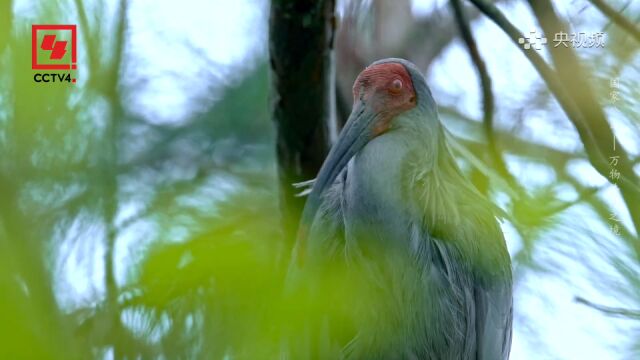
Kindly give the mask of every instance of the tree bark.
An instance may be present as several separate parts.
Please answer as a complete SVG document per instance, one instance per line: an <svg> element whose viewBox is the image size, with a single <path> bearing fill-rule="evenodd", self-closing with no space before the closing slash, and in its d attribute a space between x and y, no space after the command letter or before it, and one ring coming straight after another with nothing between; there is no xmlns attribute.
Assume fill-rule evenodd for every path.
<svg viewBox="0 0 640 360"><path fill-rule="evenodd" d="M333 73L332 68L334 35L335 29L334 0L272 0L269 24L270 45L271 91L272 102L271 115L276 127L277 135L277 152L281 208L285 239L292 244L305 199L295 196L296 192L291 184L315 178L329 148L333 118L334 98Z"/></svg>

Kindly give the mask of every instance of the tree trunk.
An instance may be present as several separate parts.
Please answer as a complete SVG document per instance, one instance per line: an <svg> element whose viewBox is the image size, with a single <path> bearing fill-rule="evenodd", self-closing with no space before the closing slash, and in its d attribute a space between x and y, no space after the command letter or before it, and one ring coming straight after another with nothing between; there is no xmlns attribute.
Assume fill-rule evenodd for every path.
<svg viewBox="0 0 640 360"><path fill-rule="evenodd" d="M269 24L270 42L271 92L272 102L271 115L276 127L277 135L277 153L279 176L281 209L285 237L289 245L293 242L298 221L305 202L304 198L296 197L296 191L291 184L315 178L329 148L334 119L333 52L333 42L335 29L334 0L272 0Z"/></svg>

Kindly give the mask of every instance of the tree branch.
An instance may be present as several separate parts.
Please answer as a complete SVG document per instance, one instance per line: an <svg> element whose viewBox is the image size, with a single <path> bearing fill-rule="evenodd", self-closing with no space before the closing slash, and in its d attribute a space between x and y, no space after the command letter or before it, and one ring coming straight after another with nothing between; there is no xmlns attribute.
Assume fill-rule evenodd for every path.
<svg viewBox="0 0 640 360"><path fill-rule="evenodd" d="M561 171L566 165L568 161L576 159L585 159L584 155L580 153L565 152L543 144L535 143L529 141L507 131L496 129L493 134L500 142L506 152L529 159L529 160L550 165L557 171ZM439 106L438 109L441 114L450 117L454 121L458 122L466 127L470 127L470 133L477 133L481 132L482 122L472 119L461 113L457 109L445 106ZM477 154L486 151L487 146L474 141L466 140L461 141Z"/></svg>
<svg viewBox="0 0 640 360"><path fill-rule="evenodd" d="M89 72L90 77L94 75L92 70L96 70L98 65L97 58L95 48L93 47L94 43L94 38L91 27L90 28L89 23L85 8L82 0L75 0L76 11L77 11L81 29L86 49L90 71Z"/></svg>
<svg viewBox="0 0 640 360"><path fill-rule="evenodd" d="M483 126L487 141L490 156L494 166L500 175L516 190L523 192L522 188L513 176L509 171L499 149L494 135L493 126L493 122L495 106L494 97L492 89L492 81L483 58L481 56L471 30L462 5L460 0L451 0L450 3L452 7L455 19L469 54L479 76L482 95L483 111Z"/></svg>
<svg viewBox="0 0 640 360"><path fill-rule="evenodd" d="M604 151L610 147L605 147L604 141L613 140L613 133L597 101L591 96L589 101L580 101L580 105L586 107L583 112L576 101L582 97L574 98L574 91L589 93L589 87L584 77L579 78L574 75L579 69L577 60L570 65L563 64L560 74L552 69L536 51L526 51L523 47L518 46L539 73L560 104L565 113L576 128L585 148L591 164L602 175L612 183L615 183L609 176L610 169ZM628 157L618 145L620 159L619 163L620 177L618 184L638 232L640 229L640 201L637 200L640 195L637 178L630 169ZM477 7L497 24L512 40L517 46L519 38L523 37L517 28L493 5L483 0L471 0ZM545 34L549 35L554 32L545 28ZM574 83L574 79L581 79L578 86ZM566 76L570 74L568 81L562 76ZM539 21L543 22L542 17L538 15ZM540 3L536 2L533 7L539 6ZM564 85L571 86L569 90ZM568 66L574 68L566 70Z"/></svg>
<svg viewBox="0 0 640 360"><path fill-rule="evenodd" d="M628 155L620 144L615 145L616 140L613 131L599 102L593 91L579 59L571 47L553 46L550 50L553 61L557 69L557 74L562 83L574 100L582 114L582 125L588 132L578 130L592 164L600 173L612 183L618 186L629 211L637 233L640 233L640 180L635 174ZM548 38L551 34L568 33L566 26L558 16L549 0L529 0L529 4ZM609 175L611 168L608 163L606 154L612 155L612 148L617 149L614 154L619 157L616 168L620 173L621 180L618 185ZM571 119L574 124L580 119ZM587 138L590 133L594 137L591 139Z"/></svg>
<svg viewBox="0 0 640 360"><path fill-rule="evenodd" d="M606 223L613 211L607 203L597 196L593 196L589 197L586 197L585 200L601 219ZM620 226L619 229L620 233L618 234L628 245L635 255L636 259L640 259L640 242L637 236L635 236L624 226ZM588 189L572 176L563 171L558 173L562 175L562 179L566 181L574 187L578 191L582 193Z"/></svg>
<svg viewBox="0 0 640 360"><path fill-rule="evenodd" d="M426 17L417 19L412 32L408 37L403 50L406 54L405 57L412 60L420 69L425 70L429 68L432 63L442 52L456 37L456 27L452 18L446 11L436 9ZM468 23L478 18L481 14L474 6L461 4L466 19ZM421 44L421 46L415 46L415 44ZM429 39L426 43L424 39Z"/></svg>
<svg viewBox="0 0 640 360"><path fill-rule="evenodd" d="M640 30L630 21L620 13L601 0L588 0L597 8L614 23L622 29L629 33L636 41L640 42Z"/></svg>
<svg viewBox="0 0 640 360"><path fill-rule="evenodd" d="M106 310L110 315L110 336L108 340L113 346L114 359L121 359L125 358L123 351L123 329L117 302L119 291L115 275L115 249L118 231L115 222L118 210L118 190L119 138L123 113L123 108L118 90L126 31L128 25L127 18L128 0L120 0L118 4L117 17L115 28L114 49L107 67L103 73L100 69L97 61L95 70L100 74L97 86L106 98L110 107L109 121L105 136L106 148L103 159L104 165L104 194L103 205L104 219L106 226L106 242L104 256L105 268Z"/></svg>

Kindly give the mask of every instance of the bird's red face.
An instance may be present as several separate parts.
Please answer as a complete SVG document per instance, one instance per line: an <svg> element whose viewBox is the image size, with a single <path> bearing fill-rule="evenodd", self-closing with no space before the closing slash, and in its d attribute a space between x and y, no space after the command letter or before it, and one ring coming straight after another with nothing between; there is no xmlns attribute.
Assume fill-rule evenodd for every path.
<svg viewBox="0 0 640 360"><path fill-rule="evenodd" d="M399 63L384 63L370 66L361 72L354 84L353 89L354 103L360 101L366 103L376 113L380 115L373 127L373 135L376 136L381 134L388 130L392 119L401 113L411 109L416 106L416 94L409 74L404 66Z"/></svg>

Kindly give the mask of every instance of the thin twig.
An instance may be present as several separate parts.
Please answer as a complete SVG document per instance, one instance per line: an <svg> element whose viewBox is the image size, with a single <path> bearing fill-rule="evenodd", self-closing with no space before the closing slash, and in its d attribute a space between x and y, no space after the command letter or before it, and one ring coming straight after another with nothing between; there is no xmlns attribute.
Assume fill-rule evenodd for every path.
<svg viewBox="0 0 640 360"><path fill-rule="evenodd" d="M613 211L610 205L605 202L602 198L595 196L585 198L585 200L596 214L601 218L604 223L607 223ZM616 235L626 242L635 255L636 259L640 259L640 243L637 236L631 233L629 229L621 223L618 228L618 233ZM566 181L576 189L576 191L583 192L587 189L575 177L568 174L566 170L557 173L561 174L561 179Z"/></svg>
<svg viewBox="0 0 640 360"><path fill-rule="evenodd" d="M453 9L455 19L459 28L462 38L466 46L471 59L474 64L479 77L482 94L484 131L486 136L489 149L489 153L498 172L513 187L517 190L522 192L523 190L511 173L510 173L502 156L494 135L493 127L493 123L495 104L492 88L492 81L488 71L484 60L480 54L477 45L470 28L469 23L460 0L451 0L451 5Z"/></svg>
<svg viewBox="0 0 640 360"><path fill-rule="evenodd" d="M628 0L618 11L619 13L623 13L629 6L633 1L634 0ZM610 18L609 20L605 26L603 27L602 32L604 32L608 30L609 28L613 23L613 22Z"/></svg>
<svg viewBox="0 0 640 360"><path fill-rule="evenodd" d="M82 0L75 0L75 3L81 28L82 36L83 37L87 53L88 60L89 66L89 77L93 76L95 70L97 70L98 65L96 53L94 46L93 48L94 40L94 36L91 28L89 24L88 18Z"/></svg>
<svg viewBox="0 0 640 360"><path fill-rule="evenodd" d="M579 191L577 198L571 201L562 202L562 203L556 206L551 208L543 214L546 216L552 216L561 212L590 198L605 187L587 187L581 190L577 189L575 190Z"/></svg>
<svg viewBox="0 0 640 360"><path fill-rule="evenodd" d="M120 95L118 91L118 81L120 77L126 29L128 24L127 19L128 0L120 0L117 15L116 31L113 55L106 71L106 82L99 83L107 98L111 108L109 123L106 140L108 149L105 154L106 171L104 175L105 189L105 197L103 206L106 225L106 248L104 254L105 280L107 311L111 311L111 333L115 334L112 339L113 355L115 359L124 359L122 340L123 329L117 304L119 290L115 275L115 249L117 241L118 230L115 223L118 207L118 184L117 171L119 160L118 151L120 124L123 111Z"/></svg>
<svg viewBox="0 0 640 360"><path fill-rule="evenodd" d="M603 1L599 0L588 0L597 8L614 23L622 29L630 34L636 41L640 42L640 30L630 21L619 12L614 9L607 4Z"/></svg>
<svg viewBox="0 0 640 360"><path fill-rule="evenodd" d="M590 134L590 138L594 137L584 125L584 120L577 106L573 100L568 94L558 79L556 71L549 65L545 61L536 51L526 51L523 47L519 46L518 40L525 37L520 32L494 5L482 0L469 0L475 5L497 25L503 30L518 47L538 72L557 99L567 116L571 119L575 119L576 127Z"/></svg>
<svg viewBox="0 0 640 360"><path fill-rule="evenodd" d="M108 96L119 97L117 90L119 78L123 61L123 54L125 46L125 36L128 25L127 13L128 5L128 0L120 0L119 4L118 19L116 30L116 36L114 46L113 58L109 69L108 70L108 83L106 84L106 89Z"/></svg>
<svg viewBox="0 0 640 360"><path fill-rule="evenodd" d="M604 313L608 315L627 318L638 319L640 320L640 310L634 310L622 308L612 307L601 305L587 300L582 297L577 296L573 299L577 302L580 303Z"/></svg>
<svg viewBox="0 0 640 360"><path fill-rule="evenodd" d="M579 159L585 159L584 154L576 152L566 152L544 144L534 142L520 137L513 133L498 129L496 129L495 134L501 141L501 143L507 152L520 156L525 157L532 161L541 162L554 168L554 170L559 171L564 168L569 161ZM470 129L470 133L476 133L480 131L481 122L461 113L458 109L444 105L438 107L440 114L450 117L452 121L457 121L461 125ZM460 140L476 153L486 151L487 146L482 142L467 140Z"/></svg>

